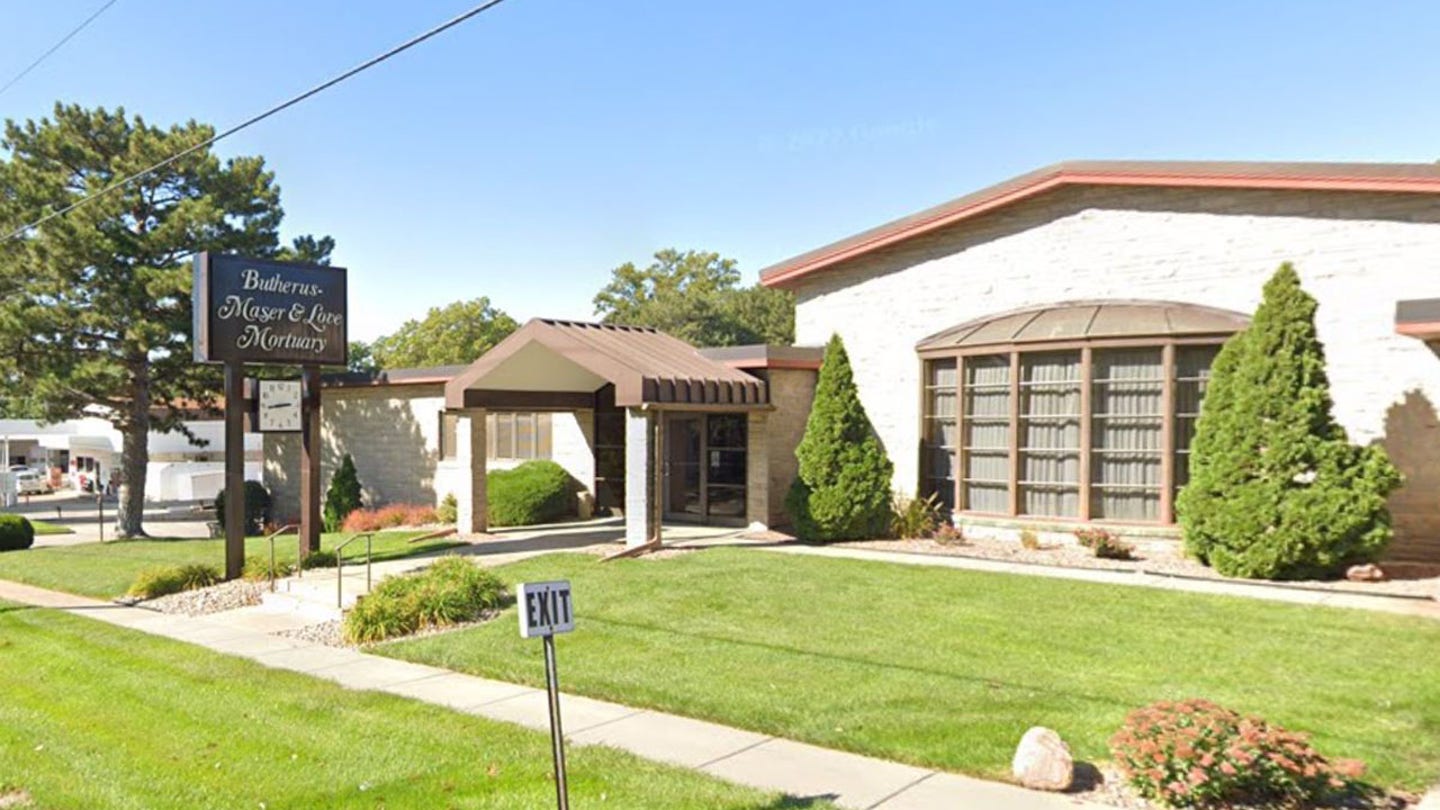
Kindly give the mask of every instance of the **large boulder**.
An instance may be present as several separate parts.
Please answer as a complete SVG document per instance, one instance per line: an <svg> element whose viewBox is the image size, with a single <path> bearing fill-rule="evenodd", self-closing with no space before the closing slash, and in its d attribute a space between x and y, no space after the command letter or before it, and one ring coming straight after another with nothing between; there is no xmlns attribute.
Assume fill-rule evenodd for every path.
<svg viewBox="0 0 1440 810"><path fill-rule="evenodd" d="M1012 764L1012 771L1015 778L1027 788L1052 791L1062 791L1068 789L1073 782L1074 762L1068 747L1056 731L1042 727L1033 727L1024 734L1017 748Z"/></svg>

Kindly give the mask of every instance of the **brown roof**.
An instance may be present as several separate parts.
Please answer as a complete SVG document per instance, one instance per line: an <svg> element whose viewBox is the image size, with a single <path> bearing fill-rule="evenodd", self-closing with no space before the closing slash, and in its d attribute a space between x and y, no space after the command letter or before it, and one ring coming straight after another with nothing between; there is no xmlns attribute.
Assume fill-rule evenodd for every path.
<svg viewBox="0 0 1440 810"><path fill-rule="evenodd" d="M991 345L1090 339L1135 337L1227 336L1247 327L1250 319L1243 314L1221 309L1177 302L1108 300L1070 302L1022 309L969 321L927 337L917 344L917 351L924 353Z"/></svg>
<svg viewBox="0 0 1440 810"><path fill-rule="evenodd" d="M533 318L445 385L447 408L475 407L483 398L474 395L488 391L485 378L521 350L537 344L614 386L616 406L633 407L652 404L765 406L767 401L764 383L751 375L704 357L694 346L652 328Z"/></svg>
<svg viewBox="0 0 1440 810"><path fill-rule="evenodd" d="M1066 185L1117 185L1382 192L1440 193L1440 167L1434 164L1356 163L1202 162L1198 161L1069 161L1036 170L777 263L761 271L761 282L767 286L783 287L807 275L870 252Z"/></svg>
<svg viewBox="0 0 1440 810"><path fill-rule="evenodd" d="M750 345L703 348L698 350L702 355L732 368L744 369L819 369L825 349L818 347L784 346L778 345L754 344Z"/></svg>

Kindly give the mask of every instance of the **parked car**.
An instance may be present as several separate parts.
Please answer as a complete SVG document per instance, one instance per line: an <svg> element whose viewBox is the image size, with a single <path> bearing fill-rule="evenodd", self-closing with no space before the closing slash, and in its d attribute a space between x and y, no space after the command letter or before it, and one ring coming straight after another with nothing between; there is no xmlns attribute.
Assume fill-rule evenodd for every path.
<svg viewBox="0 0 1440 810"><path fill-rule="evenodd" d="M47 494L52 491L48 476L41 472L33 470L23 470L15 473L18 495Z"/></svg>

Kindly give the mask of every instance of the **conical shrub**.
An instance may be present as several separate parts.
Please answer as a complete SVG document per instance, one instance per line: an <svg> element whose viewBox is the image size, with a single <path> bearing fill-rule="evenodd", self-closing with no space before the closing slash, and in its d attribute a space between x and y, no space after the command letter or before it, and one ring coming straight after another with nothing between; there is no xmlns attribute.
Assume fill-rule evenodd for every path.
<svg viewBox="0 0 1440 810"><path fill-rule="evenodd" d="M347 453L343 457L339 466L332 477L325 497L322 520L326 532L338 532L349 514L362 506L362 489L352 456Z"/></svg>
<svg viewBox="0 0 1440 810"><path fill-rule="evenodd" d="M855 540L881 536L886 532L890 517L890 496L893 467L870 422L859 399L850 363L838 334L827 345L817 383L815 397L803 437L796 450L799 465L798 474L788 494L785 505L800 539L819 541Z"/></svg>
<svg viewBox="0 0 1440 810"><path fill-rule="evenodd" d="M1265 286L1263 298L1250 326L1227 342L1214 363L1190 455L1190 479L1176 503L1187 552L1228 576L1274 579L1331 577L1349 565L1377 560L1392 537L1386 498L1402 480L1382 447L1353 445L1334 418L1323 349L1315 328L1316 300L1302 289L1297 272L1289 263L1282 265Z"/></svg>

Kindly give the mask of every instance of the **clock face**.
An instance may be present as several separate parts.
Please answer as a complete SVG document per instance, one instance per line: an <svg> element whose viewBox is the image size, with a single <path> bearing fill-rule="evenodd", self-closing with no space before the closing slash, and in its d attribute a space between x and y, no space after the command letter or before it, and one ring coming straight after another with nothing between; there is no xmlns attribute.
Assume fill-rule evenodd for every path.
<svg viewBox="0 0 1440 810"><path fill-rule="evenodd" d="M302 425L301 386L300 381L260 380L259 384L258 397L258 429L263 432L284 432L299 431Z"/></svg>

